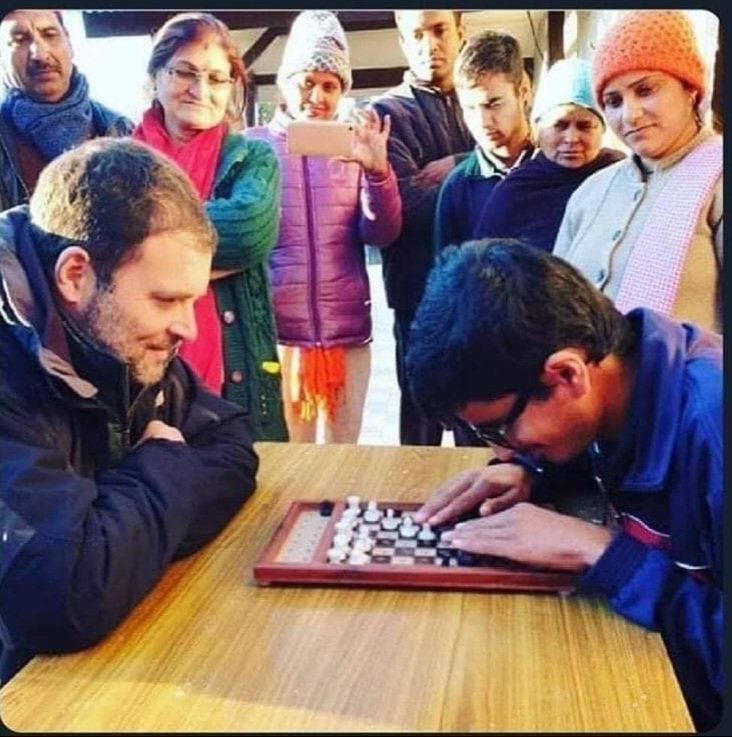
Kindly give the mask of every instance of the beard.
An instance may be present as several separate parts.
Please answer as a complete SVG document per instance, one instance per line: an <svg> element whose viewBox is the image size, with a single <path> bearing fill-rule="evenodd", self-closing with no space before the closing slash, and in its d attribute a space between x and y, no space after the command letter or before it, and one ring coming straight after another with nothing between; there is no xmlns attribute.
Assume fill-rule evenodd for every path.
<svg viewBox="0 0 732 737"><path fill-rule="evenodd" d="M123 302L118 299L112 286L95 290L85 310L78 318L78 322L88 337L102 350L110 354L127 365L133 380L144 386L155 384L162 379L169 363L177 352L177 345L168 340L170 344L167 356L161 359L160 352L150 350L148 343L159 345L160 341L147 333L142 322L128 313Z"/></svg>

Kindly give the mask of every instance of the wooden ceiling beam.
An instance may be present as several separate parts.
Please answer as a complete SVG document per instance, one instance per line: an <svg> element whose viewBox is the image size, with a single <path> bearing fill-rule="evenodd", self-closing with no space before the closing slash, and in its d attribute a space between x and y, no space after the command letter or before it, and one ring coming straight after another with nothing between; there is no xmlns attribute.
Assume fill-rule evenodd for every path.
<svg viewBox="0 0 732 737"><path fill-rule="evenodd" d="M271 44L282 33L272 28L267 28L245 52L242 56L245 68L249 69Z"/></svg>
<svg viewBox="0 0 732 737"><path fill-rule="evenodd" d="M352 70L353 78L353 89L384 88L389 88L397 85L402 82L406 67L389 67L387 68L379 68L357 69ZM254 74L257 87L275 85L276 75L271 73Z"/></svg>
<svg viewBox="0 0 732 737"><path fill-rule="evenodd" d="M169 11L82 11L87 36L93 38L113 36L146 35L154 33L167 20L176 13ZM216 11L212 13L232 30L255 28L267 28L287 34L293 20L299 11ZM393 11L336 11L345 31L374 30L394 28Z"/></svg>

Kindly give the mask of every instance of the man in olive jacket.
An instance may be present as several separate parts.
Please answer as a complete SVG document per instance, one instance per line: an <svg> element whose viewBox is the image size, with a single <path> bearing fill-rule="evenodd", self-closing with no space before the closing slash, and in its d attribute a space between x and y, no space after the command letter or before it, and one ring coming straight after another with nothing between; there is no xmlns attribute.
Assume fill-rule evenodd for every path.
<svg viewBox="0 0 732 737"><path fill-rule="evenodd" d="M33 654L71 651L88 647L105 637L153 587L173 559L191 554L217 535L254 489L258 464L244 410L206 391L176 353L182 340L196 337L193 302L207 290L215 234L188 179L164 157L129 139L98 138L56 158L42 173L31 201L0 215L0 681L7 681Z"/></svg>

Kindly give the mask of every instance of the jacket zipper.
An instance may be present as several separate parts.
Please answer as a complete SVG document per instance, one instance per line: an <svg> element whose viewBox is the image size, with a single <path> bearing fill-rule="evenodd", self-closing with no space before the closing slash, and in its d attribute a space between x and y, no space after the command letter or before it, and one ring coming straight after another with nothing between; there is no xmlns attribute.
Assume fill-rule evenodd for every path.
<svg viewBox="0 0 732 737"><path fill-rule="evenodd" d="M310 177L307 157L303 156L302 160L305 188L306 209L308 232L308 251L307 253L310 282L308 290L311 318L313 324L315 339L315 346L321 346L321 340L320 320L317 302L316 288L317 282L317 268L315 256L315 232L312 217L312 204L310 186Z"/></svg>
<svg viewBox="0 0 732 737"><path fill-rule="evenodd" d="M589 452L592 469L592 473L596 484L604 499L606 507L603 522L606 526L609 522L611 529L623 529L622 515L616 509L611 500L610 496L600 472L599 468L601 456L601 452L597 441L593 441L589 448Z"/></svg>

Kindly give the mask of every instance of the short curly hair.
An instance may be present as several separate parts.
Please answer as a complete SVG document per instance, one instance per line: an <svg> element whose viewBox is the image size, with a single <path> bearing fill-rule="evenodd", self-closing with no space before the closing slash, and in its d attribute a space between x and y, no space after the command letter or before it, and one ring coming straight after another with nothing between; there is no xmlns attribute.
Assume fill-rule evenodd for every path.
<svg viewBox="0 0 732 737"><path fill-rule="evenodd" d="M115 269L135 256L138 245L151 235L166 231L195 233L195 241L201 250L212 251L216 244L216 233L206 215L201 201L188 178L169 160L146 145L128 138L100 138L89 141L57 157L42 171L29 205L31 222L41 257L47 269L52 269L58 255L67 245L78 244L88 251L96 275L102 284L110 284Z"/></svg>

